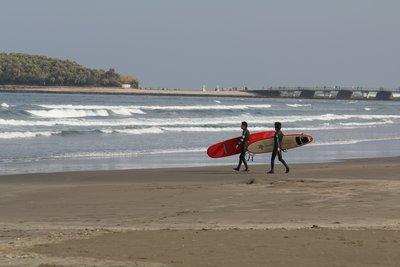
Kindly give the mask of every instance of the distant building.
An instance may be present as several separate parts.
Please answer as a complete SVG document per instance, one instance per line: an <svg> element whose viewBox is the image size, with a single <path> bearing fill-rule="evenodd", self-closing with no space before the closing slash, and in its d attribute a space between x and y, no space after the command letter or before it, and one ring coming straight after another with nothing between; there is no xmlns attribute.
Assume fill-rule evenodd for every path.
<svg viewBox="0 0 400 267"><path fill-rule="evenodd" d="M120 86L124 89L128 89L131 88L131 84L123 84Z"/></svg>

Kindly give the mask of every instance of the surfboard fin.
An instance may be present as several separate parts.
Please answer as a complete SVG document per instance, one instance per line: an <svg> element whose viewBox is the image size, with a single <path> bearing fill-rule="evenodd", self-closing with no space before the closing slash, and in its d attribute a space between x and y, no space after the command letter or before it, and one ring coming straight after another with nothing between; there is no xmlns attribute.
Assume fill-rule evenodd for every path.
<svg viewBox="0 0 400 267"><path fill-rule="evenodd" d="M254 161L254 154L250 153L251 152L247 152L248 156L248 157L247 161L251 161L249 160Z"/></svg>

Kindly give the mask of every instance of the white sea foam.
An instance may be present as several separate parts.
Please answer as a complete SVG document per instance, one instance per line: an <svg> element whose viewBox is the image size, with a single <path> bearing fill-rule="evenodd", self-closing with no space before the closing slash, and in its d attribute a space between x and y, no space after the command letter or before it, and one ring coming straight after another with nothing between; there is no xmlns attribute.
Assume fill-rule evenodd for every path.
<svg viewBox="0 0 400 267"><path fill-rule="evenodd" d="M271 108L271 105L267 104L256 104L250 105L252 104L245 105L247 104L244 104L240 105L208 105L186 106L140 106L140 109L147 110L188 110L186 111L195 110L238 110L257 109L266 109Z"/></svg>
<svg viewBox="0 0 400 267"><path fill-rule="evenodd" d="M161 127L161 130L168 132L236 132L240 131L240 127ZM268 130L264 127L251 127L251 132L258 131L263 131Z"/></svg>
<svg viewBox="0 0 400 267"><path fill-rule="evenodd" d="M58 134L61 132L50 132L52 131L36 132L27 131L23 132L0 132L0 139L5 139L24 138L31 138L41 136L50 136L54 134Z"/></svg>
<svg viewBox="0 0 400 267"><path fill-rule="evenodd" d="M106 109L110 110L111 109L132 108L136 108L134 107L130 106L126 106L106 105L70 105L72 104L64 105L56 105L50 104L52 105L36 105L38 106L47 109L69 109L88 110Z"/></svg>
<svg viewBox="0 0 400 267"><path fill-rule="evenodd" d="M46 131L38 132L26 131L0 132L0 139L26 138L30 138L42 136L61 135L72 133L78 133L85 134L99 132L106 134L144 135L145 134L161 134L167 132L239 132L238 126L234 127L229 126L223 127L197 126L181 127L161 126L157 127L153 126L148 128L127 129L123 128L122 129L114 128L102 128L95 130L79 130L79 129L68 131ZM392 123L389 121L379 123L381 122L359 124L349 123L348 125L334 124L332 125L326 124L318 126L302 127L286 127L284 132L299 131L320 131L327 130L350 129L354 129L362 127L367 128L373 127L387 123ZM251 131L254 132L272 130L271 128L257 126L251 127Z"/></svg>
<svg viewBox="0 0 400 267"><path fill-rule="evenodd" d="M243 115L234 117L228 116L230 117L200 118L188 118L166 119L167 118L159 119L151 119L130 121L133 123L138 123L138 125L155 126L195 126L223 126L240 124L241 121L246 120L251 125L261 125L259 124L269 125L277 121L281 121L285 123L305 122L320 121L324 121L328 122L332 121L355 120L357 119L362 120L375 120L396 119L400 119L400 115L348 115L326 114L325 115L307 116L251 116Z"/></svg>
<svg viewBox="0 0 400 267"><path fill-rule="evenodd" d="M147 114L141 110L137 108L113 108L109 110L111 111L111 112L117 115L129 116L135 114Z"/></svg>
<svg viewBox="0 0 400 267"><path fill-rule="evenodd" d="M166 149L151 150L133 151L123 151L101 152L86 152L68 153L60 155L55 155L51 157L55 159L64 158L113 158L130 157L134 157L142 155L156 155L186 153L206 152L207 148L198 147L194 148L188 148Z"/></svg>
<svg viewBox="0 0 400 267"><path fill-rule="evenodd" d="M48 118L77 118L98 116L105 117L111 114L126 116L130 116L134 114L145 114L145 112L139 109L134 107L116 106L110 106L88 105L37 105L42 108L46 108L46 110L28 110L29 113L36 116Z"/></svg>
<svg viewBox="0 0 400 267"><path fill-rule="evenodd" d="M115 113L132 114L145 114L139 107L131 106L124 106L96 105L38 105L41 107L49 109L65 109L86 110L110 110Z"/></svg>
<svg viewBox="0 0 400 267"><path fill-rule="evenodd" d="M164 132L161 128L153 127L149 128L135 129L111 129L101 130L105 133L113 133L132 134L138 135L143 134L159 134Z"/></svg>
<svg viewBox="0 0 400 267"><path fill-rule="evenodd" d="M296 108L297 107L309 107L312 105L310 104L286 104L287 106Z"/></svg>
<svg viewBox="0 0 400 267"><path fill-rule="evenodd" d="M367 122L355 122L339 123L339 125L346 126L375 126L379 125L394 124L394 121L390 120L382 120L384 121Z"/></svg>
<svg viewBox="0 0 400 267"><path fill-rule="evenodd" d="M342 115L336 114L323 114L325 115L301 116L259 116L251 117L247 115L243 115L234 117L230 116L224 117L217 117L213 118L209 117L199 118L148 118L144 119L129 118L121 119L99 120L87 119L37 120L33 121L29 120L0 119L0 125L15 126L54 126L58 125L71 126L149 126L159 127L166 126L184 126L188 127L195 126L202 126L206 127L215 126L219 126L240 125L240 122L244 120L248 121L250 125L270 125L276 121L281 121L285 123L308 122L319 121L323 122L357 120L363 120L363 122L348 122L354 124L353 126L363 126L362 123L366 124L365 126L377 124L393 124L395 119L400 119L400 115L350 115L346 114ZM352 125L341 125L344 126L350 126Z"/></svg>
<svg viewBox="0 0 400 267"><path fill-rule="evenodd" d="M168 105L158 106L156 105L152 106L148 105L148 106L144 105L134 106L112 106L90 105L38 105L38 106L49 109L74 109L83 110L81 109L94 110L102 109L111 110L119 109L136 110L138 114L142 110L188 110L186 111L195 110L234 110L257 109L266 109L272 106L269 104L241 104L237 105L196 105L190 106L186 105L166 106Z"/></svg>
<svg viewBox="0 0 400 267"><path fill-rule="evenodd" d="M312 126L306 127L285 127L285 131L311 131L332 130L347 129L368 128L388 124L392 124L392 121L385 121L385 122L357 123L352 124L352 123L345 125L340 124ZM237 132L239 127L198 127L161 127L162 131L175 132ZM252 132L258 131L262 131L273 130L272 128L254 126L250 128Z"/></svg>
<svg viewBox="0 0 400 267"><path fill-rule="evenodd" d="M42 136L63 135L74 133L79 134L79 133L83 134L88 133L99 132L107 134L112 134L116 133L132 135L153 134L159 134L164 132L164 130L160 128L154 127L149 128L133 129L110 129L112 128L105 129L101 129L94 131L83 130L59 131L36 131L38 132L30 131L22 131L4 132L0 132L0 139L28 138L38 137Z"/></svg>
<svg viewBox="0 0 400 267"><path fill-rule="evenodd" d="M10 106L10 105L6 103L2 103L0 106L3 108L9 108Z"/></svg>
<svg viewBox="0 0 400 267"><path fill-rule="evenodd" d="M311 143L310 146L322 146L341 145L356 144L366 142L372 142L385 141L400 140L400 136L396 137L378 138L364 139L344 140L336 140L323 142L319 142Z"/></svg>
<svg viewBox="0 0 400 267"><path fill-rule="evenodd" d="M59 124L59 122L67 122L65 121L32 121L24 120L6 119L0 119L0 125L13 126L54 126Z"/></svg>
<svg viewBox="0 0 400 267"><path fill-rule="evenodd" d="M68 109L51 109L49 110L27 110L27 112L33 115L38 117L49 118L73 118L90 117L99 116L104 117L109 116L109 114L106 109L90 110Z"/></svg>
<svg viewBox="0 0 400 267"><path fill-rule="evenodd" d="M150 128L134 129L102 129L101 131L105 133L113 133L136 134L145 134L149 133L158 134L166 132L236 132L240 129L237 126L233 127L228 126L222 127L197 126L181 127L163 126L155 127L154 126ZM351 123L343 125L341 124L332 124L334 125L326 124L317 126L301 127L286 127L284 131L309 131L326 130L349 129L354 129L363 127L367 128L387 124L392 124L393 122L389 120L382 122L356 123ZM257 126L253 126L250 131L254 132L272 130L271 128Z"/></svg>

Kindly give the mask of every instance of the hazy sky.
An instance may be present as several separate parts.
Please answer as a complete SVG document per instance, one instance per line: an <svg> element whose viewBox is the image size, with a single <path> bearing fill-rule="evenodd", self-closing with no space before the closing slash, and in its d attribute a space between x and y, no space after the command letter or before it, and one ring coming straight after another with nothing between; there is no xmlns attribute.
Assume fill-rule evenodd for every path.
<svg viewBox="0 0 400 267"><path fill-rule="evenodd" d="M327 85L400 86L400 0L277 0L273 1L263 0L150 0L134 1L66 0L62 1L50 0L1 0L0 5L0 50L8 52L25 52L75 60L89 67L104 68L112 67L123 73L132 73L138 76L143 86L193 88L200 88L204 83L208 86L240 86L244 83L251 87L258 88L264 85Z"/></svg>

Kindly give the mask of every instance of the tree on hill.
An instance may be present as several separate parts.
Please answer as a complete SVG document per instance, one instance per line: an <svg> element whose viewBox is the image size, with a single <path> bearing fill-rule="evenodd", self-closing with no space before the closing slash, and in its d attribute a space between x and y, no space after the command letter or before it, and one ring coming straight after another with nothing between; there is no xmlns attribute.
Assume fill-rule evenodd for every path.
<svg viewBox="0 0 400 267"><path fill-rule="evenodd" d="M107 71L99 69L93 69L87 68L73 61L49 58L44 56L32 55L17 53L0 53L0 84L4 85L13 84L47 86L94 86L117 87L125 83L131 84L134 89L139 87L138 81L133 75L122 75L118 73L112 68Z"/></svg>

